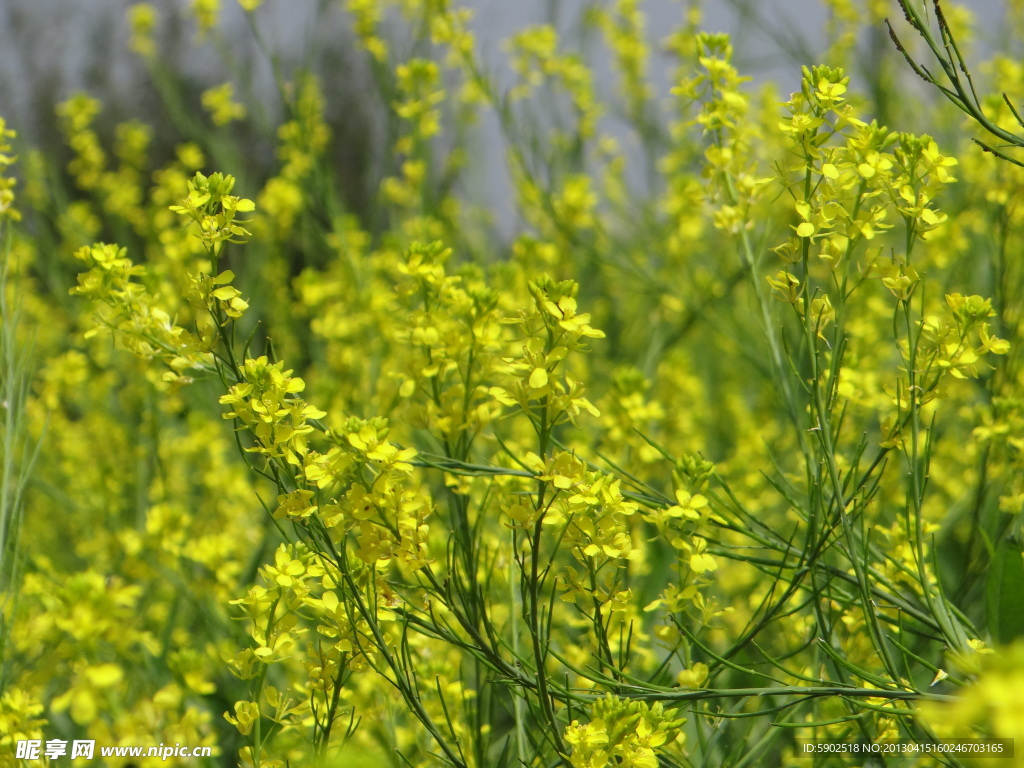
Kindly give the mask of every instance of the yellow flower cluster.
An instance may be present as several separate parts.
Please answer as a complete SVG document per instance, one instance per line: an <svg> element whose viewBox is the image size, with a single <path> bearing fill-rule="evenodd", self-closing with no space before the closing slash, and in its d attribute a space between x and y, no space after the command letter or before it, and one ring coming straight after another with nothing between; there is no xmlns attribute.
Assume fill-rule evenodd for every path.
<svg viewBox="0 0 1024 768"><path fill-rule="evenodd" d="M283 370L283 362L269 363L266 356L244 361L241 367L241 381L231 387L228 393L220 398L221 405L228 405L230 409L223 417L235 419L254 436L257 444L253 449L270 458L284 457L291 464L301 465L308 452L307 436L313 431L313 426L307 421L322 418L325 413L294 396L303 391L306 385L301 378L291 376L292 370Z"/></svg>
<svg viewBox="0 0 1024 768"><path fill-rule="evenodd" d="M565 739L572 747L570 761L573 768L601 768L610 764L630 765L640 768L657 768L659 762L655 749L677 738L684 719L675 719L675 711L664 709L660 702L650 707L645 702L630 702L607 695L590 705L590 722L584 725L575 720L567 727Z"/></svg>
<svg viewBox="0 0 1024 768"><path fill-rule="evenodd" d="M7 140L15 136L15 132L7 128L6 122L0 117L0 220L5 218L17 221L21 216L13 205L15 197L13 190L15 179L5 176L6 172L15 160L9 154L11 147Z"/></svg>

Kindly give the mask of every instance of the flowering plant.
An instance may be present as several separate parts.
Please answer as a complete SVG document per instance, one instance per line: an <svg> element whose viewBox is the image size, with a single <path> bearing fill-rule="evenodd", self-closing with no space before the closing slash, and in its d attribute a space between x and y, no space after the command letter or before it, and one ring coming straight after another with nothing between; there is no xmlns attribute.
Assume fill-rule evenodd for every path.
<svg viewBox="0 0 1024 768"><path fill-rule="evenodd" d="M57 108L71 158L62 195L50 157L28 153L23 191L0 177L0 226L4 227L2 582L0 762L22 741L46 737L209 745L223 765L357 764L580 767L784 763L800 756L801 743L1024 736L1014 681L1020 674L1022 465L1019 338L1024 274L1013 258L1020 236L1019 177L1009 149L973 147L927 94L912 95L932 123L923 134L893 101L892 69L859 79L850 67L860 22L855 4L832 0L825 65L802 67L799 88L784 101L748 85L728 35L701 33L696 9L663 44L675 67L670 99L659 101L641 4L620 0L586 14L617 75L608 88L585 51L554 24L524 29L509 40L510 84L486 71L469 12L448 2L343 2L386 115L375 195L357 211L333 167L329 80L302 66L289 72L262 34L269 3L239 3L277 78L282 115L272 172L231 176L230 130L260 114L237 77L198 95L206 124L158 164L146 124L119 124L110 151L96 126L100 102L80 94ZM979 99L953 33L963 16L933 4L939 38L910 0L893 65L913 68L1005 142L1024 70L997 56L1004 101ZM505 142L519 223L506 245L461 183L471 171L466 138L482 113L494 117ZM154 6L131 8L132 46L163 85ZM199 39L217 38L218 2L203 0L190 9ZM916 31L954 84L933 77L909 42ZM14 162L0 122L0 176ZM885 3L870 3L870 22L880 23Z"/></svg>

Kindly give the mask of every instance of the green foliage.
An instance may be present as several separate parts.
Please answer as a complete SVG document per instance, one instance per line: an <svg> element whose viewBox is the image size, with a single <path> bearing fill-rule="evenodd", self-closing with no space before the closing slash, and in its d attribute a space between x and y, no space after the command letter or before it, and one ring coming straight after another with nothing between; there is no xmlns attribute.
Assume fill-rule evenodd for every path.
<svg viewBox="0 0 1024 768"><path fill-rule="evenodd" d="M223 130L264 112L244 95L239 71L203 93L172 158L154 159L145 123L120 124L109 147L97 129L101 102L81 94L57 106L71 161L60 169L51 152L27 151L16 209L13 179L0 178L4 246L0 682L0 765L12 764L17 740L94 738L98 744L209 745L222 765L660 766L790 764L804 740L839 742L1021 736L1021 517L1024 507L1022 376L1021 170L964 141L941 102L895 97L895 68L858 80L851 65L861 21L855 3L832 0L825 65L803 66L799 90L783 102L739 72L728 36L700 32L697 9L664 42L675 68L670 100L659 100L641 5L619 0L583 16L617 74L612 88L597 77L589 50L550 24L520 31L509 42L510 85L479 62L468 11L440 2L343 2L387 117L378 197L355 211L331 162L330 84L266 47L260 2L239 3L274 72L285 117L271 132L277 162L269 179L236 177L211 164L247 155ZM517 230L505 245L465 187L471 127L488 112L501 129L515 194ZM944 93L974 117L985 116L952 33L958 14L939 15L940 45L909 1L906 18L955 81ZM133 5L131 45L160 81L154 6ZM199 42L217 34L218 2L191 4ZM1024 70L996 57L1000 88L1024 93ZM929 116L930 136L905 129L899 104ZM904 34L899 50L930 78ZM869 3L868 22L879 24L885 3ZM14 161L0 145L0 174Z"/></svg>

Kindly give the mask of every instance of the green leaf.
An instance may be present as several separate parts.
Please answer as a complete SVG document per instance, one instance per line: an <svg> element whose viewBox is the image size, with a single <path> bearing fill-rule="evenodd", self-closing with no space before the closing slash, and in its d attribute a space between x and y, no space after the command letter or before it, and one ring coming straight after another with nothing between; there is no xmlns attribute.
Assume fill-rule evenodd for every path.
<svg viewBox="0 0 1024 768"><path fill-rule="evenodd" d="M1003 539L996 547L987 581L987 608L989 629L994 639L1001 644L1007 644L1024 635L1024 602L1021 598L1024 593L1024 558L1019 544L1009 539Z"/></svg>

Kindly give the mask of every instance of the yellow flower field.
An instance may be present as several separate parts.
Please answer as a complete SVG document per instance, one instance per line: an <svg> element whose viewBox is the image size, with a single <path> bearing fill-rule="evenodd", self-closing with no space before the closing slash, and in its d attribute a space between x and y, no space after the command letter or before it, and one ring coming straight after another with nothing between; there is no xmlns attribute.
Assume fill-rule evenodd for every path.
<svg viewBox="0 0 1024 768"><path fill-rule="evenodd" d="M472 12L443 0L349 0L320 3L323 19L344 19L346 58L320 60L275 47L268 20L277 0L195 0L187 5L131 4L125 41L167 112L108 120L101 94L77 93L53 105L62 142L51 147L0 119L0 766L452 766L460 768L1024 765L1024 198L1023 2L1008 2L1004 21L1017 50L993 48L966 8L930 0L821 0L829 15L818 61L805 61L796 93L752 81L728 35L704 30L700 2L680 3L677 29L650 29L640 0L593 3L571 22L521 28L493 61L482 53ZM475 188L482 124L493 126L512 187L508 222ZM200 86L166 64L160 29L173 22L222 67ZM240 15L275 87L263 94L222 34L227 11ZM883 41L878 61L863 61L865 36Z"/></svg>

